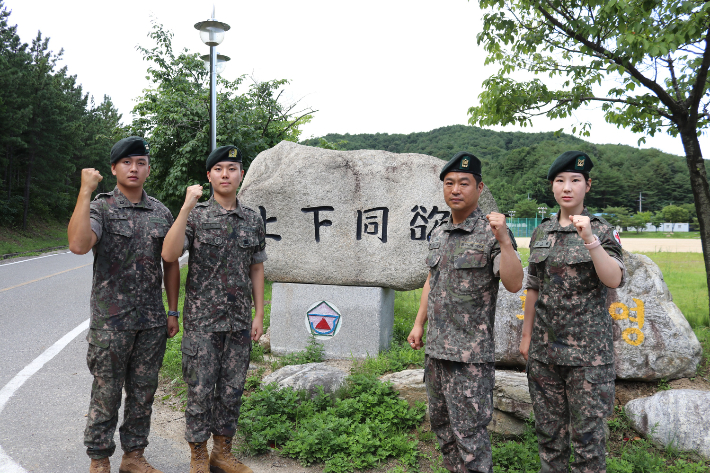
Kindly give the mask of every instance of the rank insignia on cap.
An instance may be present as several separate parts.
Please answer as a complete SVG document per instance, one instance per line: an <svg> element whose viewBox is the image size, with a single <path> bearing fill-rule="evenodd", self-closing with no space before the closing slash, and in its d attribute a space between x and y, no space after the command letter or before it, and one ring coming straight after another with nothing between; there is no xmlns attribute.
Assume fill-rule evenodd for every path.
<svg viewBox="0 0 710 473"><path fill-rule="evenodd" d="M585 163L585 158L579 158L581 159L577 159L576 168L577 169L584 169Z"/></svg>
<svg viewBox="0 0 710 473"><path fill-rule="evenodd" d="M461 161L461 168L464 169L468 168L469 164L469 160L465 158Z"/></svg>

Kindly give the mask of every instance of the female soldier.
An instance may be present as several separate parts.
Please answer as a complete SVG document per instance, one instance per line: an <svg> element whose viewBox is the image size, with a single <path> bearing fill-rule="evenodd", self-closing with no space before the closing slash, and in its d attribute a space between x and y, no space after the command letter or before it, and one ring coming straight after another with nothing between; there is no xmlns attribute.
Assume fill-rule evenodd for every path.
<svg viewBox="0 0 710 473"><path fill-rule="evenodd" d="M590 215L584 205L584 197L591 187L589 171L594 165L588 155L578 151L568 151L559 156L549 169L548 176L555 199L560 207L559 213L543 220L533 233L531 240L524 321L520 351L527 361L528 382L534 410L542 472L567 473L570 457L570 438L575 451L571 472L606 472L604 421L613 411L615 377L612 322L606 306L607 287L614 288L623 285L625 272L620 241L614 228L602 218Z"/></svg>

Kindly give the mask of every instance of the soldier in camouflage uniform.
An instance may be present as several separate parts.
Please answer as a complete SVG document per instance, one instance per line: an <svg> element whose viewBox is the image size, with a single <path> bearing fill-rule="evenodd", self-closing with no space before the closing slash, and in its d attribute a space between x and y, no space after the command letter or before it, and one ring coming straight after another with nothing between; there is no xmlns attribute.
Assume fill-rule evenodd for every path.
<svg viewBox="0 0 710 473"><path fill-rule="evenodd" d="M88 367L94 378L84 440L91 462L90 473L110 473L109 457L115 452L114 436L124 386L126 393L123 422L120 428L121 446L124 452L120 469L122 473L161 473L145 460L142 453L148 442L152 405L166 344L166 337L173 337L179 329L177 316L166 316L162 298L162 280L161 255L163 240L173 221L172 216L165 206L145 193L142 186L150 171L148 145L141 137L129 137L115 144L111 152L111 169L117 180L117 187L111 192L97 195L92 202L90 196L103 178L95 169L82 169L81 190L68 229L69 250L82 255L93 249L94 255L90 329L87 338L89 344L87 358ZM163 262L165 269L164 281L170 310L176 310L179 287L179 266L175 263Z"/></svg>
<svg viewBox="0 0 710 473"><path fill-rule="evenodd" d="M187 189L186 201L167 237L163 254L167 261L177 259L183 251L189 250L189 270L187 278L183 325L185 330L182 341L183 377L188 386L188 398L186 412L186 437L192 452L190 473L247 473L252 471L231 454L231 443L237 427L242 394L247 375L252 340L258 341L263 331L264 301L264 282L263 263L266 259L264 225L259 214L238 202L236 193L243 176L240 151L235 146L224 146L213 151L207 159L207 174L215 194L207 202L197 203L202 194L202 186L192 186ZM208 461L206 453L206 442L213 435L214 446ZM252 321L252 296L256 313Z"/></svg>
<svg viewBox="0 0 710 473"><path fill-rule="evenodd" d="M607 287L615 288L624 284L625 272L620 241L614 228L602 218L590 215L584 206L584 197L591 187L589 172L593 165L589 156L576 150L561 154L551 167L548 175L560 212L547 218L534 230L531 240L524 322L520 351L528 361L527 368L530 392L533 403L542 473L566 473L570 465L570 438L574 449L574 461L571 465L571 472L594 473L606 471L604 418L612 414L615 391L615 376L612 323L606 304Z"/></svg>
<svg viewBox="0 0 710 473"><path fill-rule="evenodd" d="M480 161L470 153L458 153L441 170L440 178L444 183L444 198L451 211L450 219L432 232L426 262L430 270L422 293L420 307L408 341L415 350L421 348L424 322L429 321L426 340L425 376L432 429L437 435L445 467L450 471L460 473L493 471L490 438L486 428L493 414L494 360L494 344L493 335L496 301L500 280L510 292L517 292L522 286L523 271L513 235L507 228L504 215L494 212L485 216L477 204L483 188Z"/></svg>

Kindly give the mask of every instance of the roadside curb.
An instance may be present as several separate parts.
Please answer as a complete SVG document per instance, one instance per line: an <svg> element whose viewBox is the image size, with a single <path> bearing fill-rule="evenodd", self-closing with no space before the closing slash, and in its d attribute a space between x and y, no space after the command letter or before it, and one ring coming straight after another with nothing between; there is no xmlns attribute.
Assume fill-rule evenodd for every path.
<svg viewBox="0 0 710 473"><path fill-rule="evenodd" d="M0 255L0 260L3 260L17 257L21 257L24 255L48 252L63 249L67 249L69 245L64 245L62 246L50 247L29 251L17 253L12 253Z"/></svg>

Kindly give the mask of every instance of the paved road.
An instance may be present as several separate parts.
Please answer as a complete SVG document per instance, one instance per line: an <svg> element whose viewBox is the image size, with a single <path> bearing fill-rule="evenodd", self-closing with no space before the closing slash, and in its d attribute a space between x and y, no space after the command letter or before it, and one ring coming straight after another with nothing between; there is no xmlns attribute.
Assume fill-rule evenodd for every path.
<svg viewBox="0 0 710 473"><path fill-rule="evenodd" d="M83 435L92 379L86 366L87 343L85 339L88 325L92 254L81 256L63 252L49 256L4 262L0 266L0 473L21 473L26 472L63 473L88 471L89 461L83 446ZM188 471L189 463L185 456L186 446L152 433L147 455L156 467L167 472ZM112 459L112 472L117 472L121 453L120 446ZM54 345L61 340L64 347Z"/></svg>

